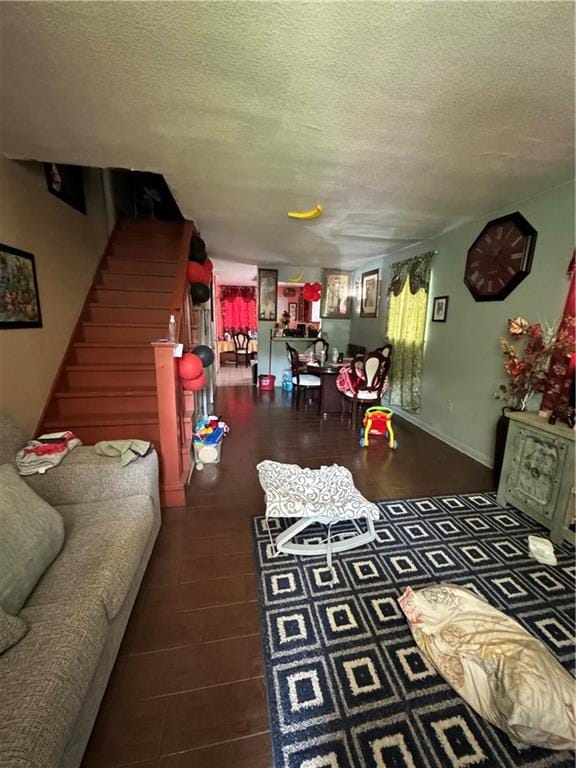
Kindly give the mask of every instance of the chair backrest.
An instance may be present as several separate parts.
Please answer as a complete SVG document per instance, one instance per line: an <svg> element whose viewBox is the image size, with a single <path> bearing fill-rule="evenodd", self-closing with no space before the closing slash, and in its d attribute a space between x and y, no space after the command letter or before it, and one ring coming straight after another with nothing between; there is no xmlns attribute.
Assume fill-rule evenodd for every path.
<svg viewBox="0 0 576 768"><path fill-rule="evenodd" d="M296 384L299 384L299 354L297 350L293 347L290 344L286 343L286 347L288 358L290 365L292 376L296 378Z"/></svg>
<svg viewBox="0 0 576 768"><path fill-rule="evenodd" d="M389 356L385 356L376 351L372 351L364 356L363 364L364 370L364 379L361 385L362 391L375 392L380 396L387 375L390 367L391 360Z"/></svg>
<svg viewBox="0 0 576 768"><path fill-rule="evenodd" d="M308 346L308 350L312 349L315 357L319 357L322 351L324 351L326 360L328 359L329 343L325 339L321 338L317 338L313 343Z"/></svg>
<svg viewBox="0 0 576 768"><path fill-rule="evenodd" d="M247 352L249 340L249 336L243 332L238 332L234 334L233 339L236 352Z"/></svg>
<svg viewBox="0 0 576 768"><path fill-rule="evenodd" d="M384 357L392 358L393 349L393 345L389 343L386 343L381 346L376 348L374 351L380 352Z"/></svg>

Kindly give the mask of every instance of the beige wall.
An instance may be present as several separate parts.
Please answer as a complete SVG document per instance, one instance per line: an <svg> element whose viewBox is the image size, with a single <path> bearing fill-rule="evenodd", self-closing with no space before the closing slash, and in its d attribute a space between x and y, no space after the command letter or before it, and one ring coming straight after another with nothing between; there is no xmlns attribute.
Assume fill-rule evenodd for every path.
<svg viewBox="0 0 576 768"><path fill-rule="evenodd" d="M42 163L11 161L0 156L0 242L33 253L35 259L43 327L38 329L20 329L0 330L0 409L10 411L24 428L32 431L36 426L100 258L108 239L100 171L92 169L85 172L87 216L82 214L47 192Z"/></svg>

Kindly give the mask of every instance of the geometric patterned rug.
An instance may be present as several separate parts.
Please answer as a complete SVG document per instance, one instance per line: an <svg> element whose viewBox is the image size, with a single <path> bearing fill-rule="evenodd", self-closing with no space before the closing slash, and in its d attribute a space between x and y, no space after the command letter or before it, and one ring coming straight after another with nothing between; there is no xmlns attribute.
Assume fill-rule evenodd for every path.
<svg viewBox="0 0 576 768"><path fill-rule="evenodd" d="M574 753L515 747L507 736L471 710L419 653L396 599L407 585L419 588L442 580L466 586L514 618L549 647L563 665L574 675L574 548L565 543L555 546L559 564L554 568L540 564L527 556L527 534L545 534L544 529L517 509L499 507L492 492L380 502L381 518L376 527L382 541L334 557L336 580L333 588L324 557L273 556L263 517L253 520L257 554L259 597L275 768L477 768L574 766ZM309 526L301 540L312 541L323 532ZM286 526L282 519L269 520L274 535Z"/></svg>

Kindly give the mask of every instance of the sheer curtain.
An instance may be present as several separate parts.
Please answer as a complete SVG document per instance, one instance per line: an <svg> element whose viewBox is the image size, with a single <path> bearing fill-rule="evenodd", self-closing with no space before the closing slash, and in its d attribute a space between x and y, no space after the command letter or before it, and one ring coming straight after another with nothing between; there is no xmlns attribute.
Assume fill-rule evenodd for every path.
<svg viewBox="0 0 576 768"><path fill-rule="evenodd" d="M238 331L257 331L256 290L254 286L221 286L221 299L222 327L225 332L234 333Z"/></svg>
<svg viewBox="0 0 576 768"><path fill-rule="evenodd" d="M417 257L391 265L391 279L388 294L387 338L394 346L393 358L388 395L391 404L400 406L407 411L419 412L421 407L421 390L422 366L431 263L434 252L428 252Z"/></svg>

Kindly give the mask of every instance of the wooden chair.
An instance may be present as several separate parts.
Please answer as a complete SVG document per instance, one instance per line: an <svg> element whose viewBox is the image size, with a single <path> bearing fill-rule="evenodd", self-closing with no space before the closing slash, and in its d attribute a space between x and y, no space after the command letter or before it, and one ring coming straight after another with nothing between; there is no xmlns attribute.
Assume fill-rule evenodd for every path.
<svg viewBox="0 0 576 768"><path fill-rule="evenodd" d="M320 393L321 383L320 377L312 374L302 372L300 368L299 355L297 350L286 342L286 347L292 375L292 397L298 409L301 394L305 392L310 398L313 391Z"/></svg>
<svg viewBox="0 0 576 768"><path fill-rule="evenodd" d="M319 359L322 351L324 351L325 355L325 360L328 361L329 343L325 339L321 338L317 338L306 348L308 353L311 349L316 359Z"/></svg>
<svg viewBox="0 0 576 768"><path fill-rule="evenodd" d="M342 393L342 408L341 412L342 418L349 404L353 428L357 429L358 419L358 412L362 412L368 407L380 404L383 389L391 364L391 357L389 353L385 355L377 351L373 351L363 356L357 356L351 366L352 376L356 376L355 384L357 388L357 392ZM363 375L359 374L362 367Z"/></svg>
<svg viewBox="0 0 576 768"><path fill-rule="evenodd" d="M237 368L240 359L244 358L244 365L248 368L250 356L248 349L250 340L249 335L241 331L233 334L235 357L235 364Z"/></svg>

